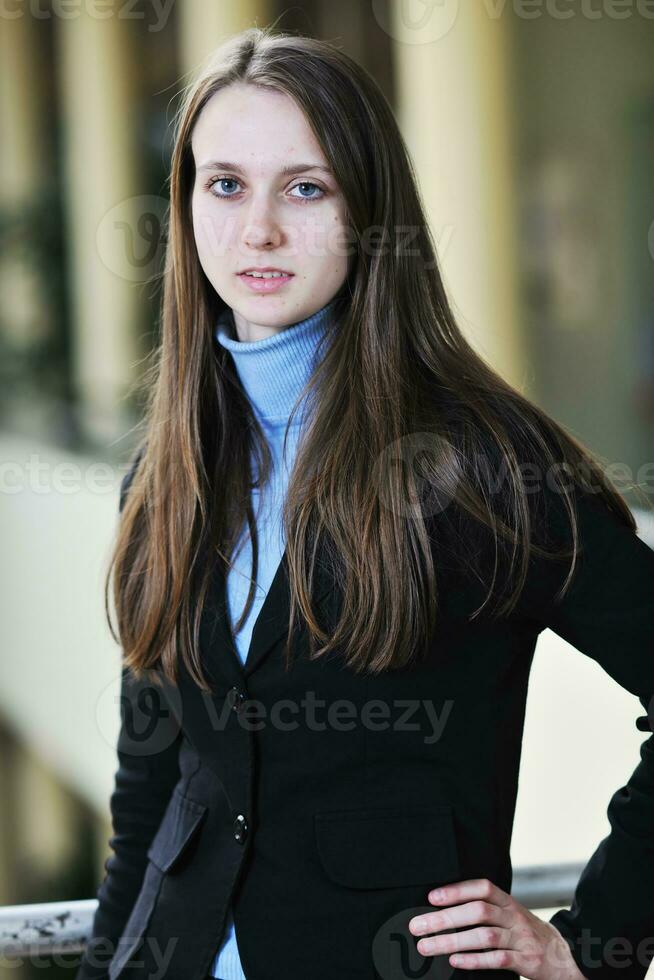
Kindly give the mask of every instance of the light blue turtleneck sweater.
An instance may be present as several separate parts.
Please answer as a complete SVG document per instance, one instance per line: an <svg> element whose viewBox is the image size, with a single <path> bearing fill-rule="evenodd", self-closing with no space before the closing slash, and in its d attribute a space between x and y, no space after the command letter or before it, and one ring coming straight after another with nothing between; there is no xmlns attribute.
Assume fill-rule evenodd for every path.
<svg viewBox="0 0 654 980"><path fill-rule="evenodd" d="M284 436L291 411L313 369L319 341L334 323L336 300L332 300L311 316L265 339L249 342L237 341L231 309L227 309L218 317L214 338L231 353L238 375L271 449L272 463L270 480L262 491L253 490L252 499L259 544L259 565L253 606L241 630L235 638L238 655L245 664L255 622L285 549L281 517L281 509L303 422L302 407L296 411L290 426L283 461L282 454ZM250 583L252 554L250 536L245 525L227 581L227 596L230 621L234 625L244 608ZM211 975L225 980L246 980L240 960L233 917L230 908L222 944L212 964Z"/></svg>

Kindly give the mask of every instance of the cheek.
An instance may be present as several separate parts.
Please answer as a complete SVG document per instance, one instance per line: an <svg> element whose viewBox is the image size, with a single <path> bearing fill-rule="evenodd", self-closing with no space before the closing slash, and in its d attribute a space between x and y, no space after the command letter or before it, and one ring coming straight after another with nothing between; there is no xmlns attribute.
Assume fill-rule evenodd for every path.
<svg viewBox="0 0 654 980"><path fill-rule="evenodd" d="M192 207L193 232L199 257L206 270L206 265L216 265L229 248L229 223L220 214L215 207L194 201Z"/></svg>
<svg viewBox="0 0 654 980"><path fill-rule="evenodd" d="M330 265L337 265L344 254L346 236L345 233L344 216L340 210L333 208L328 208L318 214L310 214L293 229L300 249L311 257L315 261Z"/></svg>

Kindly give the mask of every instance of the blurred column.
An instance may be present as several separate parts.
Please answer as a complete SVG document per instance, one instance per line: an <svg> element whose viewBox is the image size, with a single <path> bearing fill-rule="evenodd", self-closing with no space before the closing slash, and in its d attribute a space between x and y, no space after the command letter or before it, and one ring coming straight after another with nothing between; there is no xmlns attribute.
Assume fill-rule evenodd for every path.
<svg viewBox="0 0 654 980"><path fill-rule="evenodd" d="M220 2L207 2L207 0L178 0L177 12L179 31L179 44L181 72L194 74L209 55L229 36L251 26L263 27L268 25L272 4L271 0L220 0Z"/></svg>
<svg viewBox="0 0 654 980"><path fill-rule="evenodd" d="M27 12L16 5L13 16L4 15L0 20L0 186L0 211L7 216L28 207L39 194L44 179L52 171L48 160L51 150L46 115L42 48L44 31L43 25ZM5 246L0 257L0 324L4 333L4 341L15 357L28 359L31 351L49 331L50 323L43 289L35 266L24 259L25 241L19 241ZM34 408L31 390L30 399L21 405L21 411ZM23 390L27 390L29 378L25 378Z"/></svg>
<svg viewBox="0 0 654 980"><path fill-rule="evenodd" d="M319 36L343 46L349 55L362 65L366 65L367 58L366 43L366 26L369 13L366 5L359 3L353 3L349 0L320 0L317 12L319 27Z"/></svg>
<svg viewBox="0 0 654 980"><path fill-rule="evenodd" d="M18 757L17 744L9 729L5 724L4 719L0 717L0 783L2 787L3 803L0 809L0 906L15 904L15 892L17 879L16 856L16 838L19 823L16 793L16 780L18 768Z"/></svg>
<svg viewBox="0 0 654 980"><path fill-rule="evenodd" d="M140 98L136 79L135 21L120 15L119 4L81 4L73 16L56 21L61 98L68 241L70 245L75 346L74 368L80 405L80 426L90 439L101 444L124 432L132 422L126 397L136 375L136 360L140 356L138 337L145 313L144 288L136 269L136 231L148 202L141 179L135 139Z"/></svg>
<svg viewBox="0 0 654 980"><path fill-rule="evenodd" d="M57 879L65 877L67 868L73 863L78 842L76 832L79 816L76 800L59 781L42 758L44 754L40 745L38 755L30 746L21 746L19 767L15 779L19 823L15 843L21 856L22 883L20 903L57 900L54 891ZM58 897L65 900L69 895L63 894Z"/></svg>
<svg viewBox="0 0 654 980"><path fill-rule="evenodd" d="M377 18L395 41L398 117L416 167L446 286L463 331L478 351L512 383L522 387L524 366L523 335L519 324L516 249L517 191L512 136L514 118L511 103L508 6L501 15L491 13L488 5L457 0L442 0L437 4L416 3L411 0L372 0Z"/></svg>

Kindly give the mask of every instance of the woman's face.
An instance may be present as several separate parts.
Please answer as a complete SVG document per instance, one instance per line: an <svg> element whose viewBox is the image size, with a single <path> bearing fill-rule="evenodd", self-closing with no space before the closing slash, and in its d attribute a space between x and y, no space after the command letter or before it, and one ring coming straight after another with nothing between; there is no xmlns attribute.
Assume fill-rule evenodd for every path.
<svg viewBox="0 0 654 980"><path fill-rule="evenodd" d="M192 148L196 171L192 200L194 234L200 263L213 288L233 311L239 341L263 339L315 313L334 297L347 276L349 250L345 233L346 203L302 111L287 94L238 82L216 93L205 105L193 129ZM243 270L270 267L291 275L276 280L246 277Z"/></svg>

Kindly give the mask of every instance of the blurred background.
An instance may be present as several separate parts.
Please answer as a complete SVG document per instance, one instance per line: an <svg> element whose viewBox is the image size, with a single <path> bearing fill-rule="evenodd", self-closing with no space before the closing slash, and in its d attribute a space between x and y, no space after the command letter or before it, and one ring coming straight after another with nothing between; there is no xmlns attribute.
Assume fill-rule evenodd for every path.
<svg viewBox="0 0 654 980"><path fill-rule="evenodd" d="M246 26L267 24L332 40L373 74L390 101L412 154L450 297L466 335L502 374L606 459L610 475L632 505L632 484L654 497L654 8L648 0L297 0L3 0L0 9L0 618L2 624L0 704L0 905L91 898L102 878L111 830L108 803L114 775L120 652L104 622L103 583L117 518L118 485L129 460L143 406L138 385L157 337L160 269L173 117L180 90L220 41ZM643 708L593 662L547 631L540 636L531 679L512 855L514 866L586 860L609 829L605 806L636 765L645 736L633 724ZM37 967L1 962L0 977L38 977ZM652 518L636 510L641 537L654 544ZM71 976L71 969L51 962L51 975Z"/></svg>

